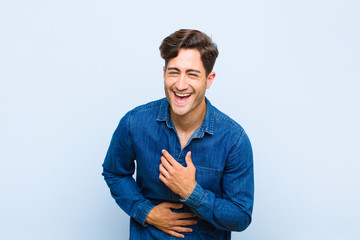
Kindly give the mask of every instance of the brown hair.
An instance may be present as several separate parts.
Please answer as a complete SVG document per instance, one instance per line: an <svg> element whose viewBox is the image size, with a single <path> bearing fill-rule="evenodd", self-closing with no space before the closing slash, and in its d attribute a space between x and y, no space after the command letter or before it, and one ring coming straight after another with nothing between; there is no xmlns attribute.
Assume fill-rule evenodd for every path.
<svg viewBox="0 0 360 240"><path fill-rule="evenodd" d="M188 49L197 49L200 53L202 62L206 71L206 77L211 73L217 57L219 53L216 44L212 42L211 38L205 34L197 30L186 29L182 29L177 31L165 38L159 48L160 50L161 56L165 61L165 68L167 65L169 60L173 58L177 57L178 53L181 48Z"/></svg>

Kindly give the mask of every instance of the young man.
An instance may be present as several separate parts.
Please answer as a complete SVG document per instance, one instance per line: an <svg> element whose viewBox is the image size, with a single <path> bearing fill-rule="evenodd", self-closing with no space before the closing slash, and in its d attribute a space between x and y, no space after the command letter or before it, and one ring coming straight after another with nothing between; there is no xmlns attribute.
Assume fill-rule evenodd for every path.
<svg viewBox="0 0 360 240"><path fill-rule="evenodd" d="M140 106L127 113L121 120L113 135L103 166L103 175L117 204L131 217L130 226L130 239L142 240L183 238L190 239L231 239L231 231L242 231L250 224L253 204L254 182L253 177L253 159L250 141L241 126L213 106L205 97L205 93L215 79L215 74L212 70L218 55L217 47L208 36L198 30L179 30L164 39L160 47L161 55L165 60L164 75L164 85L166 98ZM132 176L135 170L135 159L137 168L136 182Z"/></svg>

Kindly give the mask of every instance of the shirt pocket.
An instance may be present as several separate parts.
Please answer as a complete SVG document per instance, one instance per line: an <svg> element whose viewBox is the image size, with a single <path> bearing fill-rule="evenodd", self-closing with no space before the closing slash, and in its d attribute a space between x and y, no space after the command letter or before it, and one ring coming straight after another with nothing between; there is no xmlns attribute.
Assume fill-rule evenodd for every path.
<svg viewBox="0 0 360 240"><path fill-rule="evenodd" d="M214 193L216 194L214 195L220 196L221 194L221 187L220 189L221 183L222 171L219 169L212 168L199 166L196 166L196 180L198 184L205 189L209 190Z"/></svg>

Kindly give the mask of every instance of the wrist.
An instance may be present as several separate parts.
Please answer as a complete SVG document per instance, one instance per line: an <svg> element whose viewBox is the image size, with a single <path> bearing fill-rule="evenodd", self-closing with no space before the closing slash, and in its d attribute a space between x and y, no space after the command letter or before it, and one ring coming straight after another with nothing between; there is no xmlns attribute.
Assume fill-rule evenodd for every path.
<svg viewBox="0 0 360 240"><path fill-rule="evenodd" d="M185 204L189 207L193 209L195 209L201 205L205 200L207 196L207 194L206 190L201 187L202 186L197 183L193 191L190 196L186 199L180 199L180 203L181 202Z"/></svg>
<svg viewBox="0 0 360 240"><path fill-rule="evenodd" d="M196 185L196 181L194 182L190 185L189 186L186 190L187 191L179 196L183 199L186 199L191 195L194 190Z"/></svg>
<svg viewBox="0 0 360 240"><path fill-rule="evenodd" d="M147 213L144 220L143 226L145 226L146 228L147 224L148 224L152 225L154 212L156 206L152 206L152 207Z"/></svg>

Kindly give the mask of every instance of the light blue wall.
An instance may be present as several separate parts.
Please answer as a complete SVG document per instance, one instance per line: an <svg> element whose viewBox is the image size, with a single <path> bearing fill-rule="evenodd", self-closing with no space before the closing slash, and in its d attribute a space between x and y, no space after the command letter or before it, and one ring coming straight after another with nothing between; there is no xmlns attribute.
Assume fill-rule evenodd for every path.
<svg viewBox="0 0 360 240"><path fill-rule="evenodd" d="M115 205L101 176L101 165L112 134L120 118L130 109L140 104L163 97L162 64L158 49L162 39L179 28L196 28L210 34L218 45L220 53L215 69L217 77L207 94L212 103L239 122L247 131L253 143L255 166L256 190L253 223L244 233L233 233L233 239L262 240L301 240L305 239L350 240L360 239L358 228L360 212L359 142L360 130L360 63L359 2L347 0L329 1L273 1L113 1L87 1L83 0L45 1L6 0L0 2L0 185L0 239L40 239L79 240L128 239L128 217Z"/></svg>

